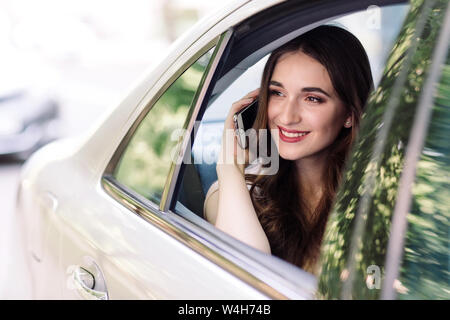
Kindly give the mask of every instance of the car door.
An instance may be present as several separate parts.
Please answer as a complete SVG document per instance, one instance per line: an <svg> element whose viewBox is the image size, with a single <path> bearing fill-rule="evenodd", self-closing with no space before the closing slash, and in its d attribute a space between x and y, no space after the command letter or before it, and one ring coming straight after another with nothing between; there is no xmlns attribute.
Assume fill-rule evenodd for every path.
<svg viewBox="0 0 450 320"><path fill-rule="evenodd" d="M337 201L329 221L322 249L322 270L319 281L319 298L368 299L448 298L448 254L449 206L444 196L448 189L448 141L441 140L448 130L448 65L443 64L448 54L449 24L450 15L448 1L412 1L410 10L387 64L383 79L369 102L362 124L358 140L354 146L343 184L338 194ZM444 65L444 72L437 96L434 89L438 83ZM429 138L423 146L427 130ZM428 122L433 111L432 123Z"/></svg>
<svg viewBox="0 0 450 320"><path fill-rule="evenodd" d="M220 141L221 125L228 106L233 102L231 95L236 100L258 84L258 76L254 77L251 69L264 64L264 56L280 43L281 34L285 35L284 41L288 41L288 37L295 37L296 32L304 32L304 17L306 9L299 6L302 10L293 7L284 17L284 28L275 29L266 18L271 15L275 21L274 12L269 10L259 15L259 22L256 18L235 27L235 37L230 40L230 48L221 71L213 80L217 82L208 89L209 100L205 100L198 113L196 126L192 125L189 131L194 139L186 145L193 148L188 150L189 157L184 157L185 161L175 169L179 171L178 179L174 180L167 203L168 215L184 231L193 238L198 239L206 246L214 247L215 251L226 258L206 256L236 275L239 269L244 270L256 277L260 281L250 280L253 285L263 289L262 282L289 298L313 298L316 284L313 276L275 257L261 254L215 228L204 220L202 210L204 195L213 181L217 179L214 159L217 154L214 149ZM323 12L323 19L333 17L336 13L329 7L328 15ZM346 8L338 14L353 12L360 8ZM232 95L227 91L229 87L236 89ZM317 21L311 24L306 23L306 28L312 28ZM204 150L209 147L214 147L210 150ZM292 2L283 5L293 5ZM211 151L211 158L207 155ZM299 10L296 15L295 9ZM416 21L414 17L410 20Z"/></svg>
<svg viewBox="0 0 450 320"><path fill-rule="evenodd" d="M94 198L81 190L78 194L83 194L83 212L75 214L61 207L58 214L63 222L62 248L61 252L62 266L67 271L67 280L63 290L64 298L107 299L165 299L221 297L260 298L265 297L252 287L243 285L240 281L223 272L219 267L204 259L176 239L184 235L164 219L162 208L172 167L172 156L176 154L182 140L171 133L182 129L190 120L190 116L196 105L203 84L214 66L215 57L223 44L224 37L216 38L187 59L184 64L159 91L133 125L117 150L102 180L102 187L96 186L92 188L98 198ZM211 283L217 284L211 288Z"/></svg>
<svg viewBox="0 0 450 320"><path fill-rule="evenodd" d="M64 227L62 259L67 275L67 283L63 290L66 298L79 297L97 299L120 298L163 298L170 285L161 283L165 277L157 274L168 272L164 264L169 264L171 259L163 255L172 250L164 250L164 238L150 226L132 212L121 207L116 216L113 210L105 210L108 216L85 212L85 216L76 217L63 212L62 216L71 222ZM195 103L195 95L206 72L215 47L211 46L200 52L203 56L190 58L191 65L187 65L176 73L153 104L139 118L118 151L120 159L114 165L114 171L109 175L119 184L126 186L147 198L153 211L160 212L159 206L170 168L170 149L176 145L176 140L171 139L171 131L182 127ZM146 250L142 247L151 247L152 258L137 254ZM77 226L83 226L83 237L77 234ZM156 267L152 261L159 261L162 265ZM106 184L106 188L114 190L112 185ZM90 234L89 225L93 228L94 234ZM114 199L112 205L117 203Z"/></svg>

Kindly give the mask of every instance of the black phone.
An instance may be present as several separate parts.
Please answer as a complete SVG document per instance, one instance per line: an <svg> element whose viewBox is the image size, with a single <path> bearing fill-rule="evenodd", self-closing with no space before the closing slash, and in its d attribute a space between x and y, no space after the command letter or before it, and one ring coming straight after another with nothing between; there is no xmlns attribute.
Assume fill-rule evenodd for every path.
<svg viewBox="0 0 450 320"><path fill-rule="evenodd" d="M252 128L256 118L258 110L258 101L257 99L243 109L235 114L233 118L234 122L235 129L235 133L239 144L243 149L247 149L249 145L248 140L245 134L246 130Z"/></svg>

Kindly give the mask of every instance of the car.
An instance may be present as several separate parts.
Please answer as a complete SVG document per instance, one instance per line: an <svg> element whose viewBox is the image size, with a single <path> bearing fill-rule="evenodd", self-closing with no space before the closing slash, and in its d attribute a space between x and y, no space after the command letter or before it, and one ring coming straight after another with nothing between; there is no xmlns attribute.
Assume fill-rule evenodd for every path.
<svg viewBox="0 0 450 320"><path fill-rule="evenodd" d="M204 19L175 42L163 60L96 126L81 134L52 142L33 154L22 168L17 198L17 214L20 220L33 276L33 297L40 299L423 299L449 299L449 200L450 68L448 55L450 10L448 1L392 0L251 1L239 0L230 3L215 14ZM205 220L202 213L205 194L216 178L215 166L224 120L231 103L256 87L267 55L275 48L314 27L326 23L341 24L357 35L366 47L377 84L366 107L358 138L354 145L322 242L319 275L315 276L277 257L258 251L219 230Z"/></svg>

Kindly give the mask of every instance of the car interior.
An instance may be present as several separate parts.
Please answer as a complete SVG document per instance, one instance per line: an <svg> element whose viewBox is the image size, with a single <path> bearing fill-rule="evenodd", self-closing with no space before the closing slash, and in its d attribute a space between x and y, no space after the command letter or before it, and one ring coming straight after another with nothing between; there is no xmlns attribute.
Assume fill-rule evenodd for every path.
<svg viewBox="0 0 450 320"><path fill-rule="evenodd" d="M317 10L317 5L307 5L300 6L290 2L284 3L256 15L236 26L211 83L197 118L199 126L191 136L195 136L192 147L191 163L183 164L180 170L181 183L177 185L172 205L177 213L190 220L198 220L193 214L203 219L203 205L207 191L217 178L215 167L218 154L220 149L223 124L229 108L233 102L258 87L265 63L271 51L301 34L323 24L333 24L347 29L358 37L367 51L376 87L384 69L384 62L400 29L409 6L405 1L381 1L387 6L373 7L369 10L366 1L351 3L345 1L325 10ZM377 33L382 41L376 50L370 47L375 38L364 38L358 35L358 30L366 28ZM395 17L395 23L391 23L387 26L377 19L381 16L380 9L385 17ZM329 13L325 18L324 12Z"/></svg>

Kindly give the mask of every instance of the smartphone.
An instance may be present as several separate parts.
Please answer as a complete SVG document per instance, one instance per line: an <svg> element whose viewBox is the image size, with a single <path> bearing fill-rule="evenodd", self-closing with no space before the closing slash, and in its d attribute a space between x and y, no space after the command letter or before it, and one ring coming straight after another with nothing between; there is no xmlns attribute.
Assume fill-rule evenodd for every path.
<svg viewBox="0 0 450 320"><path fill-rule="evenodd" d="M247 149L249 145L248 138L245 134L246 130L252 128L256 118L258 110L258 101L257 99L249 105L240 111L236 113L233 117L235 129L235 133L239 144L242 149Z"/></svg>

